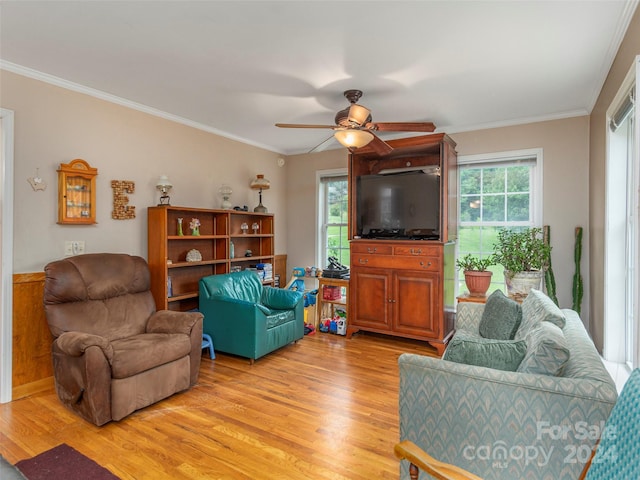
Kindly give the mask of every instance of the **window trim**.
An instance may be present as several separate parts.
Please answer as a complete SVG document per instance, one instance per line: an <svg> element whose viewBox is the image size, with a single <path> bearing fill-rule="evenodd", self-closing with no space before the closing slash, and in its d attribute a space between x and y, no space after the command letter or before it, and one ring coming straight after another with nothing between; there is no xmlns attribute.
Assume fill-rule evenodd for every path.
<svg viewBox="0 0 640 480"><path fill-rule="evenodd" d="M499 165L520 160L535 158L535 169L533 177L533 184L529 190L539 193L535 197L532 205L533 211L532 219L535 226L542 227L543 219L543 148L534 148L528 149L469 155L462 155L458 157L458 167L467 166L477 164L483 164L483 167L489 167L493 165ZM458 194L458 203L457 207L459 213L461 207L460 202L461 196ZM460 218L457 223L460 225Z"/></svg>
<svg viewBox="0 0 640 480"><path fill-rule="evenodd" d="M321 268L323 268L323 249L326 250L326 246L324 245L325 237L323 229L324 221L324 203L321 198L322 190L322 183L324 178L333 177L348 177L348 168L340 168L336 169L316 170L316 193L315 197L316 205L316 241L315 264Z"/></svg>
<svg viewBox="0 0 640 480"><path fill-rule="evenodd" d="M616 145L611 127L613 118L623 106L631 89L635 88L634 98L637 98L638 84L640 77L640 54L634 60L626 76L606 111L605 179L604 245L604 282L605 286L603 294L603 356L605 360L621 365L626 372L640 365L640 341L637 340L640 327L640 305L638 305L640 277L637 270L640 266L638 257L632 267L636 269L635 277L634 306L633 314L635 321L633 327L636 344L631 352L627 352L626 321L622 322L615 319L626 318L626 309L620 309L620 292L615 291L615 283L609 279L620 277L620 273L617 269L619 260L615 253L619 253L620 245L613 232L613 200L608 193L616 173L612 169L612 153ZM640 171L640 110L636 103L634 117L634 152L635 169ZM636 222L634 226L636 243L640 237L640 215L636 202L634 217ZM626 353L631 354L632 365L627 364ZM640 184L636 170L636 188ZM623 303L627 302L626 294L623 294ZM624 262L628 261L625 254ZM625 262L625 269L629 266Z"/></svg>
<svg viewBox="0 0 640 480"><path fill-rule="evenodd" d="M531 218L534 227L543 227L543 200L544 196L543 183L543 148L534 148L532 149L526 149L469 155L462 155L458 157L458 192L460 192L460 175L461 167L471 166L475 166L484 168L496 166L503 166L506 164L512 164L520 160L529 160L533 159L532 164L534 167L530 188L530 192L535 194L533 200L531 207L533 210ZM459 293L458 288L462 280L461 272L456 268L455 279L456 297ZM458 193L457 200L458 213L461 209L461 202L462 196ZM459 259L459 252L460 244L458 235L455 257ZM458 217L458 231L460 232L462 225L459 212ZM489 227L491 222L484 222Z"/></svg>

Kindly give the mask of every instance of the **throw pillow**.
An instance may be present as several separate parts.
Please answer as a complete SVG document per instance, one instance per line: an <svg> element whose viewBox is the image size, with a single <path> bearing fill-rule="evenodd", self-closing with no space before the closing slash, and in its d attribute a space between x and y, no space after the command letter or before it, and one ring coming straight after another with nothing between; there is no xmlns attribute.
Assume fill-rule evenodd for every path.
<svg viewBox="0 0 640 480"><path fill-rule="evenodd" d="M570 357L570 353L567 342L561 329L553 323L547 321L543 321L526 335L525 341L527 346L526 353L522 361L518 366L517 371L523 373L535 373L556 376L560 374L564 366L568 361Z"/></svg>
<svg viewBox="0 0 640 480"><path fill-rule="evenodd" d="M488 298L485 305L479 325L479 332L482 337L491 339L504 340L512 340L522 320L522 308L517 302L505 296L500 290L495 290Z"/></svg>
<svg viewBox="0 0 640 480"><path fill-rule="evenodd" d="M560 309L549 297L539 290L532 289L525 299L523 301L522 305L523 317L535 317L537 321L548 321L556 325L560 328L564 328L566 321L565 317Z"/></svg>
<svg viewBox="0 0 640 480"><path fill-rule="evenodd" d="M487 339L467 333L463 331L458 331L451 340L442 359L454 362L491 368L508 371L515 371L526 354L526 345L525 341L503 340Z"/></svg>

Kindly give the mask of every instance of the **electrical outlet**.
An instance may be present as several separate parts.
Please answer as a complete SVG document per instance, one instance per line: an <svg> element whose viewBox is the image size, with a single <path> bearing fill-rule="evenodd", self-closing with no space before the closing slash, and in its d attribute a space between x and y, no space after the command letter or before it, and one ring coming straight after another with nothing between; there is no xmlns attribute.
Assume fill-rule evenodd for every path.
<svg viewBox="0 0 640 480"><path fill-rule="evenodd" d="M85 253L85 241L65 241L65 256L71 256L83 254Z"/></svg>

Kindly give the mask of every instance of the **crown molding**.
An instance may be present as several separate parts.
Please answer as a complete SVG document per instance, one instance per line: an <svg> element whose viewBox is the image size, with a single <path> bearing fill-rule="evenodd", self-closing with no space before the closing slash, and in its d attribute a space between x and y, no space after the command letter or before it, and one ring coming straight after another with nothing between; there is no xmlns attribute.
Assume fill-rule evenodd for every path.
<svg viewBox="0 0 640 480"><path fill-rule="evenodd" d="M596 86L590 96L588 104L589 113L593 110L612 67L618 51L626 34L630 23L640 0L626 0L624 4L624 8L613 36L612 35L608 50L600 70Z"/></svg>
<svg viewBox="0 0 640 480"><path fill-rule="evenodd" d="M284 153L271 146L258 143L242 137L235 136L207 125L142 104L73 82L42 72L10 62L0 59L0 69L56 86L83 94L154 116L210 133L245 144L270 151L283 154Z"/></svg>

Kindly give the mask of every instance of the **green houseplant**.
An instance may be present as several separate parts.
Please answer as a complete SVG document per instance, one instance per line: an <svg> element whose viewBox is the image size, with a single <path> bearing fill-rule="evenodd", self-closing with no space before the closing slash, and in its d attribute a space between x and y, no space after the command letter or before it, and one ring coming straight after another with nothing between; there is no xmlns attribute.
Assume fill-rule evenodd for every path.
<svg viewBox="0 0 640 480"><path fill-rule="evenodd" d="M541 228L532 227L523 229L504 229L499 232L497 241L494 245L494 258L496 263L501 264L504 268L505 281L509 295L516 298L526 297L531 288L540 288L545 269L550 265L551 247L544 241Z"/></svg>
<svg viewBox="0 0 640 480"><path fill-rule="evenodd" d="M456 266L465 274L465 283L469 291L470 296L484 296L489 288L491 282L492 272L487 269L496 263L493 255L482 259L471 254L468 254L456 261Z"/></svg>

